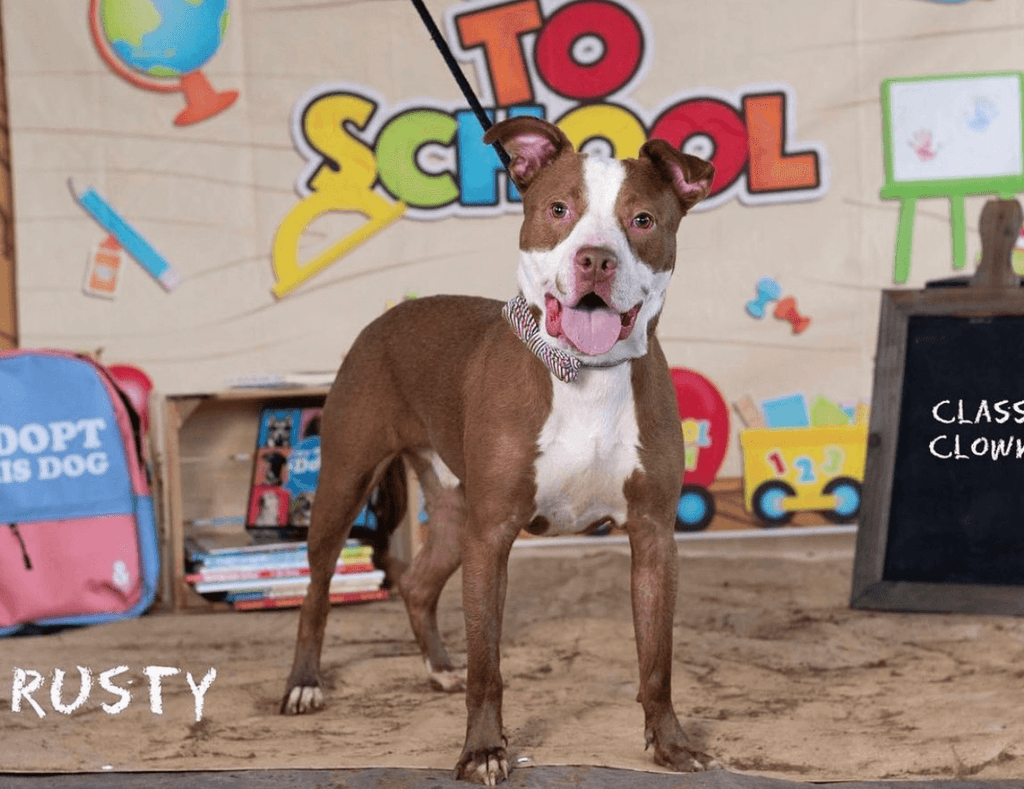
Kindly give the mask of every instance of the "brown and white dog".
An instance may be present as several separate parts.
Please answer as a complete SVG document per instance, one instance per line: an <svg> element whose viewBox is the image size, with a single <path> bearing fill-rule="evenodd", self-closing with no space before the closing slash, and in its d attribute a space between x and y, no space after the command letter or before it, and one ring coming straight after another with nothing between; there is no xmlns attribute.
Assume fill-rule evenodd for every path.
<svg viewBox="0 0 1024 789"><path fill-rule="evenodd" d="M622 161L578 153L560 130L544 121L521 116L490 128L484 141L499 141L511 157L510 174L523 196L524 218L520 235L519 296L506 304L484 298L441 296L402 302L365 328L345 358L322 413L322 468L309 531L310 588L301 611L295 658L282 705L283 713L308 713L323 706L319 664L329 602L328 581L352 523L371 492L385 476L395 488L405 459L416 472L424 489L430 525L426 543L398 582L432 684L444 690L466 689L467 737L455 776L494 786L510 773L501 713L503 687L499 667L499 647L510 547L522 528L537 534L579 532L611 522L626 527L632 552L632 599L640 672L638 700L644 708L646 741L657 763L682 772L707 768L709 759L688 746L671 701L672 635L677 566L673 519L684 465L684 449L675 397L667 364L654 332L675 264L677 227L688 209L709 193L713 167L656 139L645 144L636 159ZM464 686L439 636L435 612L442 587L461 562L468 665Z"/></svg>

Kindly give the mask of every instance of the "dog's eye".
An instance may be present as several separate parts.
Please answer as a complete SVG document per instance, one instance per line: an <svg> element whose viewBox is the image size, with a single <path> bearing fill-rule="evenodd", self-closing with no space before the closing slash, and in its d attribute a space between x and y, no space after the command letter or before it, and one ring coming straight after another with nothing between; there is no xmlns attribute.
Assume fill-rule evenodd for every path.
<svg viewBox="0 0 1024 789"><path fill-rule="evenodd" d="M649 213L643 212L634 217L632 224L636 228L644 230L652 228L654 225L654 218Z"/></svg>
<svg viewBox="0 0 1024 789"><path fill-rule="evenodd" d="M561 202L555 202L550 207L550 213L553 218L560 219L565 218L569 212L567 205Z"/></svg>

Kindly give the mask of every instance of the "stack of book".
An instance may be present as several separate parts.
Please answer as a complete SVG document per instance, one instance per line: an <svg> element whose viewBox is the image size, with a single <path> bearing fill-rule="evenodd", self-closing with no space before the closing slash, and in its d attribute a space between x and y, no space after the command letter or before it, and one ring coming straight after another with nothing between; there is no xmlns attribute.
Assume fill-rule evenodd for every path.
<svg viewBox="0 0 1024 789"><path fill-rule="evenodd" d="M189 546L188 557L192 571L186 578L196 591L205 596L226 601L239 610L297 607L301 604L309 585L309 572L306 543L285 543L204 549L198 546ZM384 577L383 571L375 569L372 563L372 547L351 541L343 549L331 580L330 597L332 603L346 603L385 599L389 593L381 587Z"/></svg>

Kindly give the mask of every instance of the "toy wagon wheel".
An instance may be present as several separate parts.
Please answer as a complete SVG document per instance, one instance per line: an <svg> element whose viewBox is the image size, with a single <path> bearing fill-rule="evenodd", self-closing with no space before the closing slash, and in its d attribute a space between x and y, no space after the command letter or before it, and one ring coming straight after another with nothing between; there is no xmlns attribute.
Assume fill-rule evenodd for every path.
<svg viewBox="0 0 1024 789"><path fill-rule="evenodd" d="M859 515L861 503L861 483L849 477L838 477L831 480L823 489L823 494L835 496L837 501L834 509L822 512L824 516L833 523L841 524L855 521Z"/></svg>
<svg viewBox="0 0 1024 789"><path fill-rule="evenodd" d="M792 512L785 510L783 504L786 499L797 495L794 488L785 482L778 480L772 480L763 483L756 488L752 497L752 506L755 516L762 521L763 526L774 528L785 525L792 519Z"/></svg>
<svg viewBox="0 0 1024 789"><path fill-rule="evenodd" d="M677 505L675 529L678 532L694 532L703 530L709 525L715 513L715 504L713 496L706 488L698 485L683 485Z"/></svg>

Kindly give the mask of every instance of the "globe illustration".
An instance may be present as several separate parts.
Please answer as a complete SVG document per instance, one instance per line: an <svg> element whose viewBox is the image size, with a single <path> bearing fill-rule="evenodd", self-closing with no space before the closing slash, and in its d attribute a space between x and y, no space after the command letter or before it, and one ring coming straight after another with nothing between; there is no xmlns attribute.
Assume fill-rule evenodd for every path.
<svg viewBox="0 0 1024 789"><path fill-rule="evenodd" d="M231 105L239 94L235 91L217 93L200 70L217 52L222 43L228 20L227 0L90 0L90 28L94 42L104 60L120 77L141 88L163 92L180 91L185 94L187 108L175 118L176 125L187 125L210 117Z"/></svg>
<svg viewBox="0 0 1024 789"><path fill-rule="evenodd" d="M179 77L201 67L215 54L222 40L228 17L227 0L101 0L99 12L104 35L120 58L137 71L160 77Z"/></svg>

